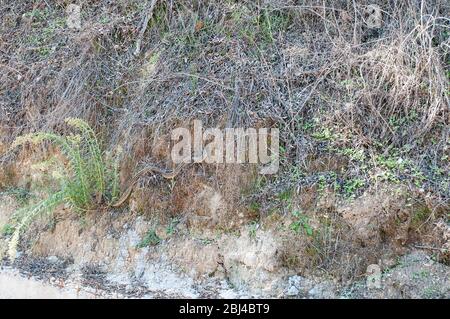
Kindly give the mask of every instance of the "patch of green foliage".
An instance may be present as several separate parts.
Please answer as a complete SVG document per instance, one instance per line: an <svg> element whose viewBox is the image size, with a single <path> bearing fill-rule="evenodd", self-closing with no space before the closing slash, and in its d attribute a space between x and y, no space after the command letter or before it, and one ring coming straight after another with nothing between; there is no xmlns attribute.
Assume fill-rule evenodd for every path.
<svg viewBox="0 0 450 319"><path fill-rule="evenodd" d="M356 193L359 189L365 185L365 183L362 179L356 178L352 178L354 179L350 179L345 182L343 187L345 194L349 197L355 197Z"/></svg>
<svg viewBox="0 0 450 319"><path fill-rule="evenodd" d="M278 199L283 205L287 205L284 208L289 211L291 210L292 206L292 204L293 190L289 188L283 191L279 194L278 195Z"/></svg>
<svg viewBox="0 0 450 319"><path fill-rule="evenodd" d="M320 141L331 141L335 139L336 138L332 131L329 128L325 127L320 128L322 129L317 130L311 134L312 137Z"/></svg>
<svg viewBox="0 0 450 319"><path fill-rule="evenodd" d="M167 235L171 235L175 233L176 229L177 226L180 222L179 218L175 218L177 217L171 219L166 228L166 233Z"/></svg>
<svg viewBox="0 0 450 319"><path fill-rule="evenodd" d="M366 158L363 149L347 148L345 148L340 151L337 151L341 154L347 156L352 160L354 161L363 162Z"/></svg>
<svg viewBox="0 0 450 319"><path fill-rule="evenodd" d="M310 224L308 216L304 215L304 214L297 210L292 213L295 219L290 225L290 229L295 232L298 233L302 231L307 235L309 236L313 236L314 231Z"/></svg>
<svg viewBox="0 0 450 319"><path fill-rule="evenodd" d="M33 21L36 21L37 26L30 34L26 39L26 41L29 45L33 46L36 51L40 57L46 57L52 53L55 50L56 46L51 43L54 38L56 34L57 30L64 28L65 24L65 19L61 17L51 18L48 13L46 14L41 14L39 10L33 10L29 15L33 17L35 16L38 18L33 18ZM41 16L46 18L45 20L41 20Z"/></svg>
<svg viewBox="0 0 450 319"><path fill-rule="evenodd" d="M3 236L7 237L13 235L14 231L14 226L10 224L5 224L0 231L0 235Z"/></svg>
<svg viewBox="0 0 450 319"><path fill-rule="evenodd" d="M27 205L14 214L12 219L14 231L9 243L9 257L14 260L21 233L37 218L46 213L52 213L55 208L62 204L68 205L80 213L87 211L103 203L113 202L118 196L118 188L117 167L107 164L108 161L101 150L99 143L93 130L86 122L80 119L68 118L65 123L78 130L80 134L72 134L65 136L45 132L33 133L18 137L11 146L12 150L27 143L36 145L46 141L58 147L68 160L68 164L62 169L55 181L59 184L59 188L52 191L47 198L35 203Z"/></svg>
<svg viewBox="0 0 450 319"><path fill-rule="evenodd" d="M161 240L156 233L154 229L150 229L141 241L137 246L137 248L143 248L151 246L155 246L159 244L161 241Z"/></svg>
<svg viewBox="0 0 450 319"><path fill-rule="evenodd" d="M259 225L258 221L254 221L250 223L249 228L249 236L251 239L255 239L256 237L256 233L259 227Z"/></svg>
<svg viewBox="0 0 450 319"><path fill-rule="evenodd" d="M254 214L260 213L259 212L261 208L261 204L257 202L251 202L249 206L249 211Z"/></svg>

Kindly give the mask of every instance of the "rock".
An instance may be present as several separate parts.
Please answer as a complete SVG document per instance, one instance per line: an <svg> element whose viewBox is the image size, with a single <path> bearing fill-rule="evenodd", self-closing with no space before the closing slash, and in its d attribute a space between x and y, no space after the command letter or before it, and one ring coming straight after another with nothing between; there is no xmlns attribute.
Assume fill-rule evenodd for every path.
<svg viewBox="0 0 450 319"><path fill-rule="evenodd" d="M389 269L397 265L397 261L395 255L390 254L386 254L382 256L380 260L380 264L382 271L388 270Z"/></svg>
<svg viewBox="0 0 450 319"><path fill-rule="evenodd" d="M380 289L381 287L381 270L379 266L380 265L372 264L367 267L367 277L366 284L368 289Z"/></svg>
<svg viewBox="0 0 450 319"><path fill-rule="evenodd" d="M127 284L129 285L126 285L125 290L127 293L131 293L133 290L133 286L131 284Z"/></svg>
<svg viewBox="0 0 450 319"><path fill-rule="evenodd" d="M53 264L59 263L60 260L59 259L57 256L49 256L48 258L47 256L47 261L48 261Z"/></svg>
<svg viewBox="0 0 450 319"><path fill-rule="evenodd" d="M310 298L317 299L332 299L336 297L335 291L335 287L332 283L328 282L321 282L323 283L316 284L313 288L309 290L308 294Z"/></svg>
<svg viewBox="0 0 450 319"><path fill-rule="evenodd" d="M296 291L295 295L301 294L304 295L312 288L313 284L311 281L301 276L295 275L288 278L288 290L287 294L290 295L290 293L294 293Z"/></svg>
<svg viewBox="0 0 450 319"><path fill-rule="evenodd" d="M81 7L78 5L73 4L69 4L67 7L66 12L67 16L66 21L68 28L74 30L80 30L81 28Z"/></svg>
<svg viewBox="0 0 450 319"><path fill-rule="evenodd" d="M287 296L296 296L301 292L294 286L290 286L286 293Z"/></svg>
<svg viewBox="0 0 450 319"><path fill-rule="evenodd" d="M366 13L367 16L366 21L366 25L370 28L374 29L379 28L381 28L382 24L382 13L381 9L378 5L374 4L372 4L367 6Z"/></svg>
<svg viewBox="0 0 450 319"><path fill-rule="evenodd" d="M223 240L220 244L221 255L223 256L223 266L227 272L228 279L236 286L241 286L244 281L253 290L271 291L273 294L281 278L280 274L282 270L278 256L280 244L270 231L257 230L257 241L250 237L246 231L240 238L229 237ZM280 290L284 291L284 287L280 286Z"/></svg>
<svg viewBox="0 0 450 319"><path fill-rule="evenodd" d="M302 286L302 282L306 279L300 276L294 275L296 276L292 276L288 278L289 285L293 285L297 287L298 287Z"/></svg>

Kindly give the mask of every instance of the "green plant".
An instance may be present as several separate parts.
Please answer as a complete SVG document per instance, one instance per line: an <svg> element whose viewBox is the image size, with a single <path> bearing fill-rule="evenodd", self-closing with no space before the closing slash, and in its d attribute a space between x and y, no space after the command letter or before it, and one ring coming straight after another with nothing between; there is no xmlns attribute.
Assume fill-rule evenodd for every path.
<svg viewBox="0 0 450 319"><path fill-rule="evenodd" d="M411 175L413 178L413 179L415 186L420 187L421 187L426 180L426 178L424 175L417 167L413 166L411 169L412 172Z"/></svg>
<svg viewBox="0 0 450 319"><path fill-rule="evenodd" d="M261 208L261 204L257 202L253 201L255 202L251 202L249 206L249 211L254 214L258 214Z"/></svg>
<svg viewBox="0 0 450 319"><path fill-rule="evenodd" d="M6 224L1 228L0 235L3 236L11 236L14 232L14 227L10 224Z"/></svg>
<svg viewBox="0 0 450 319"><path fill-rule="evenodd" d="M356 161L362 162L366 159L365 157L364 150L361 149L347 148L342 149L344 150L338 151L339 153L349 157L351 160Z"/></svg>
<svg viewBox="0 0 450 319"><path fill-rule="evenodd" d="M300 124L299 127L300 129L308 132L313 130L314 129L316 124L313 120L308 120L310 121L305 121Z"/></svg>
<svg viewBox="0 0 450 319"><path fill-rule="evenodd" d="M214 241L214 239L208 238L202 238L198 240L200 241L202 245L209 245L213 243Z"/></svg>
<svg viewBox="0 0 450 319"><path fill-rule="evenodd" d="M320 174L318 181L318 190L319 194L321 194L322 195L325 190L327 186L327 182L325 176L321 175Z"/></svg>
<svg viewBox="0 0 450 319"><path fill-rule="evenodd" d="M386 157L381 155L376 157L376 163L385 168L393 170L394 169L398 169L402 162L401 159L398 158L393 156L391 157Z"/></svg>
<svg viewBox="0 0 450 319"><path fill-rule="evenodd" d="M362 187L365 185L364 181L358 178L354 178L356 179L351 179L346 181L343 186L345 194L350 197L354 197L356 192Z"/></svg>
<svg viewBox="0 0 450 319"><path fill-rule="evenodd" d="M45 20L49 15L49 10L45 9L46 10L36 9L32 9L34 10L24 13L23 17L24 16L26 18L30 18L35 21L40 22L45 21Z"/></svg>
<svg viewBox="0 0 450 319"><path fill-rule="evenodd" d="M117 195L117 170L106 165L96 135L90 126L83 120L69 117L65 122L70 126L78 130L80 134L72 134L65 136L43 132L28 134L17 138L10 148L14 149L29 142L35 145L47 141L58 147L68 160L66 165L54 177L59 185L59 189L53 190L45 200L22 207L13 217L14 225L14 232L9 243L9 257L14 260L20 235L37 217L46 213L51 213L58 205L67 204L79 213L87 211L104 202L111 202ZM113 185L111 190L105 185Z"/></svg>
<svg viewBox="0 0 450 319"><path fill-rule="evenodd" d="M275 43L274 35L279 32L286 29L289 25L290 21L290 17L286 14L280 11L276 11L264 9L259 18L258 19L259 26L262 37L262 39L269 43Z"/></svg>
<svg viewBox="0 0 450 319"><path fill-rule="evenodd" d="M336 137L330 129L326 127L324 127L319 130L311 134L312 137L320 141L330 141L336 139Z"/></svg>
<svg viewBox="0 0 450 319"><path fill-rule="evenodd" d="M108 24L111 20L109 16L101 16L99 20L100 23L103 24Z"/></svg>
<svg viewBox="0 0 450 319"><path fill-rule="evenodd" d="M280 193L279 195L278 193L278 199L282 204L286 205L286 209L289 210L290 210L292 206L293 196L293 190L289 188Z"/></svg>
<svg viewBox="0 0 450 319"><path fill-rule="evenodd" d="M249 236L251 239L255 239L256 237L256 233L259 227L259 223L256 221L254 221L250 223L249 228Z"/></svg>
<svg viewBox="0 0 450 319"><path fill-rule="evenodd" d="M56 45L52 41L57 33L57 31L63 29L65 25L65 19L61 18L56 18L54 19L44 18L49 20L46 26L39 28L39 30L30 34L25 40L29 45L33 46L38 55L43 58L48 56L55 51ZM30 17L34 17L31 14Z"/></svg>
<svg viewBox="0 0 450 319"><path fill-rule="evenodd" d="M421 270L413 273L413 279L415 280L419 280L429 278L430 276L431 275L429 271L425 270Z"/></svg>
<svg viewBox="0 0 450 319"><path fill-rule="evenodd" d="M314 231L310 224L309 219L306 215L303 214L299 211L295 211L291 214L295 217L295 219L290 225L290 229L293 231L297 233L301 231L302 230L309 236L313 236Z"/></svg>
<svg viewBox="0 0 450 319"><path fill-rule="evenodd" d="M150 246L154 246L158 245L161 241L161 240L156 233L154 229L150 229L141 241L137 246L137 248L144 248Z"/></svg>
<svg viewBox="0 0 450 319"><path fill-rule="evenodd" d="M283 191L278 195L279 200L286 202L290 201L292 197L292 191L291 189L287 189Z"/></svg>
<svg viewBox="0 0 450 319"><path fill-rule="evenodd" d="M294 165L290 167L290 178L292 182L296 182L302 178L304 174L303 175L302 169L298 166L294 166Z"/></svg>
<svg viewBox="0 0 450 319"><path fill-rule="evenodd" d="M167 235L171 235L175 233L177 225L180 223L180 219L176 217L174 218L172 218L166 228L166 233Z"/></svg>

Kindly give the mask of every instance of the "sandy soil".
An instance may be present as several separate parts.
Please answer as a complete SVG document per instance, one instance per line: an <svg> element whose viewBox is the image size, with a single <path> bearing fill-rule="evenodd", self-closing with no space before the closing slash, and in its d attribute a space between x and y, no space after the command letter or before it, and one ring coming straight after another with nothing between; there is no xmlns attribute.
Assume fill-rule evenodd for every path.
<svg viewBox="0 0 450 319"><path fill-rule="evenodd" d="M15 299L19 298L30 299L68 299L79 298L80 296L76 291L60 289L49 284L45 284L32 279L25 278L19 275L17 275L11 272L0 273L0 299ZM84 299L86 296L83 296Z"/></svg>
<svg viewBox="0 0 450 319"><path fill-rule="evenodd" d="M114 298L114 295L107 295L104 291L92 290L86 287L81 287L77 284L73 284L69 286L59 287L50 283L37 280L32 277L28 278L11 269L2 269L0 272L0 299L87 299L110 298Z"/></svg>

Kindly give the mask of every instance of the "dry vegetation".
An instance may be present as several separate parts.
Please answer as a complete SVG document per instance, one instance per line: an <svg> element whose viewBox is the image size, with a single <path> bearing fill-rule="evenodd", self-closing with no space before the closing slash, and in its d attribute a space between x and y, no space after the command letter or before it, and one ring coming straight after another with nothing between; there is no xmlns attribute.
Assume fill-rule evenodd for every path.
<svg viewBox="0 0 450 319"><path fill-rule="evenodd" d="M264 0L256 1L206 0L186 1L160 0L82 1L82 30L67 29L65 9L69 1L22 1L0 0L0 151L21 134L40 131L64 132L64 118L73 117L87 120L101 136L103 150L114 151L119 144L126 154L120 169L123 189L139 165L154 163L169 166L167 145L171 128L201 118L207 126L232 127L271 125L280 128L282 149L281 171L276 177L260 177L245 170L237 175L234 168L197 166L185 171L176 185L143 178L136 204L142 214L165 214L162 219L184 214L204 182L221 191L227 203L228 212L245 212L245 217L234 223L228 213L217 223L226 230L253 223L283 228L288 243L295 239L299 246L291 246L280 256L285 266L303 271L319 268L348 279L361 273L368 262L377 260L392 243L387 238L397 238L399 222L391 222L406 211L409 230L403 244L416 240L440 247L446 243L434 226L439 222L448 223L449 190L450 6L445 0L413 1L366 1ZM365 248L373 244L360 239L337 207L359 198L364 192L385 189L387 184L407 188L404 205L383 218L390 226L379 226L381 236L373 251ZM24 154L7 152L1 157L0 186L5 188L16 179L10 170Z"/></svg>

